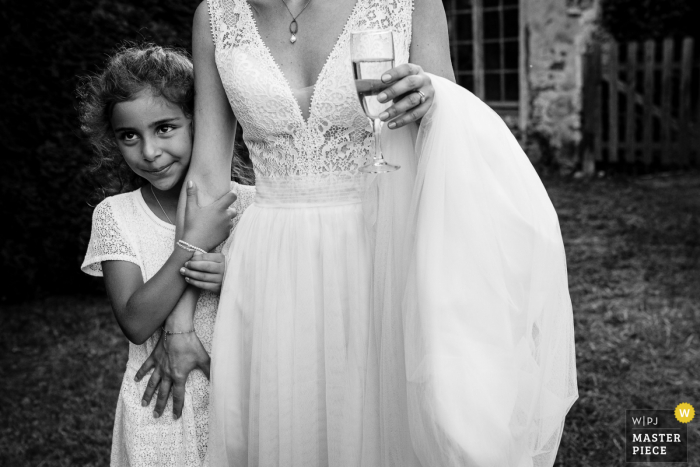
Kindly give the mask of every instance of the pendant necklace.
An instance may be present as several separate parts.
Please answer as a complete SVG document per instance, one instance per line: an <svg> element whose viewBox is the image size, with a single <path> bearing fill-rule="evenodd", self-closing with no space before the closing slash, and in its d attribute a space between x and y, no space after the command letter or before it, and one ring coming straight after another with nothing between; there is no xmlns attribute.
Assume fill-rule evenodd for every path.
<svg viewBox="0 0 700 467"><path fill-rule="evenodd" d="M163 213L170 224L174 224L173 223L167 214L162 205L155 194L154 190L152 185L150 185L152 194L160 207Z"/></svg>
<svg viewBox="0 0 700 467"><path fill-rule="evenodd" d="M296 16L292 13L287 4L285 0L281 0L292 17L293 18L290 24L289 29L291 34L290 41L293 45L297 39L296 35L298 31L298 24L296 20L303 12L307 7L310 4L311 0L308 0L301 10Z"/></svg>

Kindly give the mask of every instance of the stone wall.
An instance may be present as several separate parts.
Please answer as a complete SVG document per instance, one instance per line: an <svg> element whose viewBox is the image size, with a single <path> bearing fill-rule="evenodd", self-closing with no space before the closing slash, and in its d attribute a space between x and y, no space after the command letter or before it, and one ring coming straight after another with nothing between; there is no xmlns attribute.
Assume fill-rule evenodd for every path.
<svg viewBox="0 0 700 467"><path fill-rule="evenodd" d="M527 129L526 141L528 154L533 162L554 163L564 172L570 172L576 168L579 162L579 148L582 138L581 119L582 97L582 56L595 33L600 0L522 0L527 55L525 59L529 72L527 76L526 113L523 121Z"/></svg>

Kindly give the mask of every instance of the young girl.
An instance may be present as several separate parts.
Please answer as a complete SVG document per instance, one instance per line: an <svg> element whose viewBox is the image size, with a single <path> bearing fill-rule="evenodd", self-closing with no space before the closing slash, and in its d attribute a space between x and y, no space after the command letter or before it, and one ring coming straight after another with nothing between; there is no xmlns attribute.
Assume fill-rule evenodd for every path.
<svg viewBox="0 0 700 467"><path fill-rule="evenodd" d="M232 183L232 191L204 209L189 201L186 214L187 224L176 247L175 221L179 194L189 165L192 150L193 68L189 58L180 51L149 45L123 48L111 58L102 72L86 79L79 90L81 124L95 150L95 174L101 181L106 198L95 207L91 237L82 270L90 275L103 276L118 324L130 341L129 356L116 411L111 458L111 466L200 466L207 449L208 431L208 358L224 265L222 253L193 254L198 250L211 251L228 236L236 217L252 202L255 188ZM161 383L157 401L151 401L156 379L149 384L136 373L158 345L168 349L168 341L189 338L200 351L194 366L203 371L193 371L184 388L184 400L175 400L174 416L170 416L173 400ZM202 289L192 318L193 300L188 300L187 282ZM189 184L188 196L195 195L195 187ZM151 394L142 400L144 392Z"/></svg>

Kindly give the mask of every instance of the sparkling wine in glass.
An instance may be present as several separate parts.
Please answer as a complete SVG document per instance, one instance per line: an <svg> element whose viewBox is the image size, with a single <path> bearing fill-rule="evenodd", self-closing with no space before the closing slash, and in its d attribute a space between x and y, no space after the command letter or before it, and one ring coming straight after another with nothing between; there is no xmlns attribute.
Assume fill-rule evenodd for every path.
<svg viewBox="0 0 700 467"><path fill-rule="evenodd" d="M384 160L381 149L381 130L383 122L379 119L379 115L394 103L390 100L381 104L377 99L377 95L389 86L381 82L381 76L394 66L394 56L393 33L388 30L367 30L369 31L352 32L351 37L351 57L357 91L363 110L372 123L375 145L373 162L360 168L360 172L371 173L383 173L398 170L400 166L390 164Z"/></svg>

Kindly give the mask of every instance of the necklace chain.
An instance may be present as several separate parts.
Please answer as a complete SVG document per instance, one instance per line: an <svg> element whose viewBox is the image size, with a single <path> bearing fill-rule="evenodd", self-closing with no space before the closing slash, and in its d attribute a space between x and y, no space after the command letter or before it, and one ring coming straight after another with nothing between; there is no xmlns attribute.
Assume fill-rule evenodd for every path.
<svg viewBox="0 0 700 467"><path fill-rule="evenodd" d="M166 212L155 193L152 185L150 185L151 191L157 203L160 207L163 213L170 224L174 224L173 223Z"/></svg>
<svg viewBox="0 0 700 467"><path fill-rule="evenodd" d="M293 45L297 40L296 35L298 31L298 24L296 20L304 11L308 6L312 0L307 0L307 1L299 13L295 16L290 9L286 1L287 0L281 0L282 2L293 19L290 23L289 29L291 34L290 41Z"/></svg>

